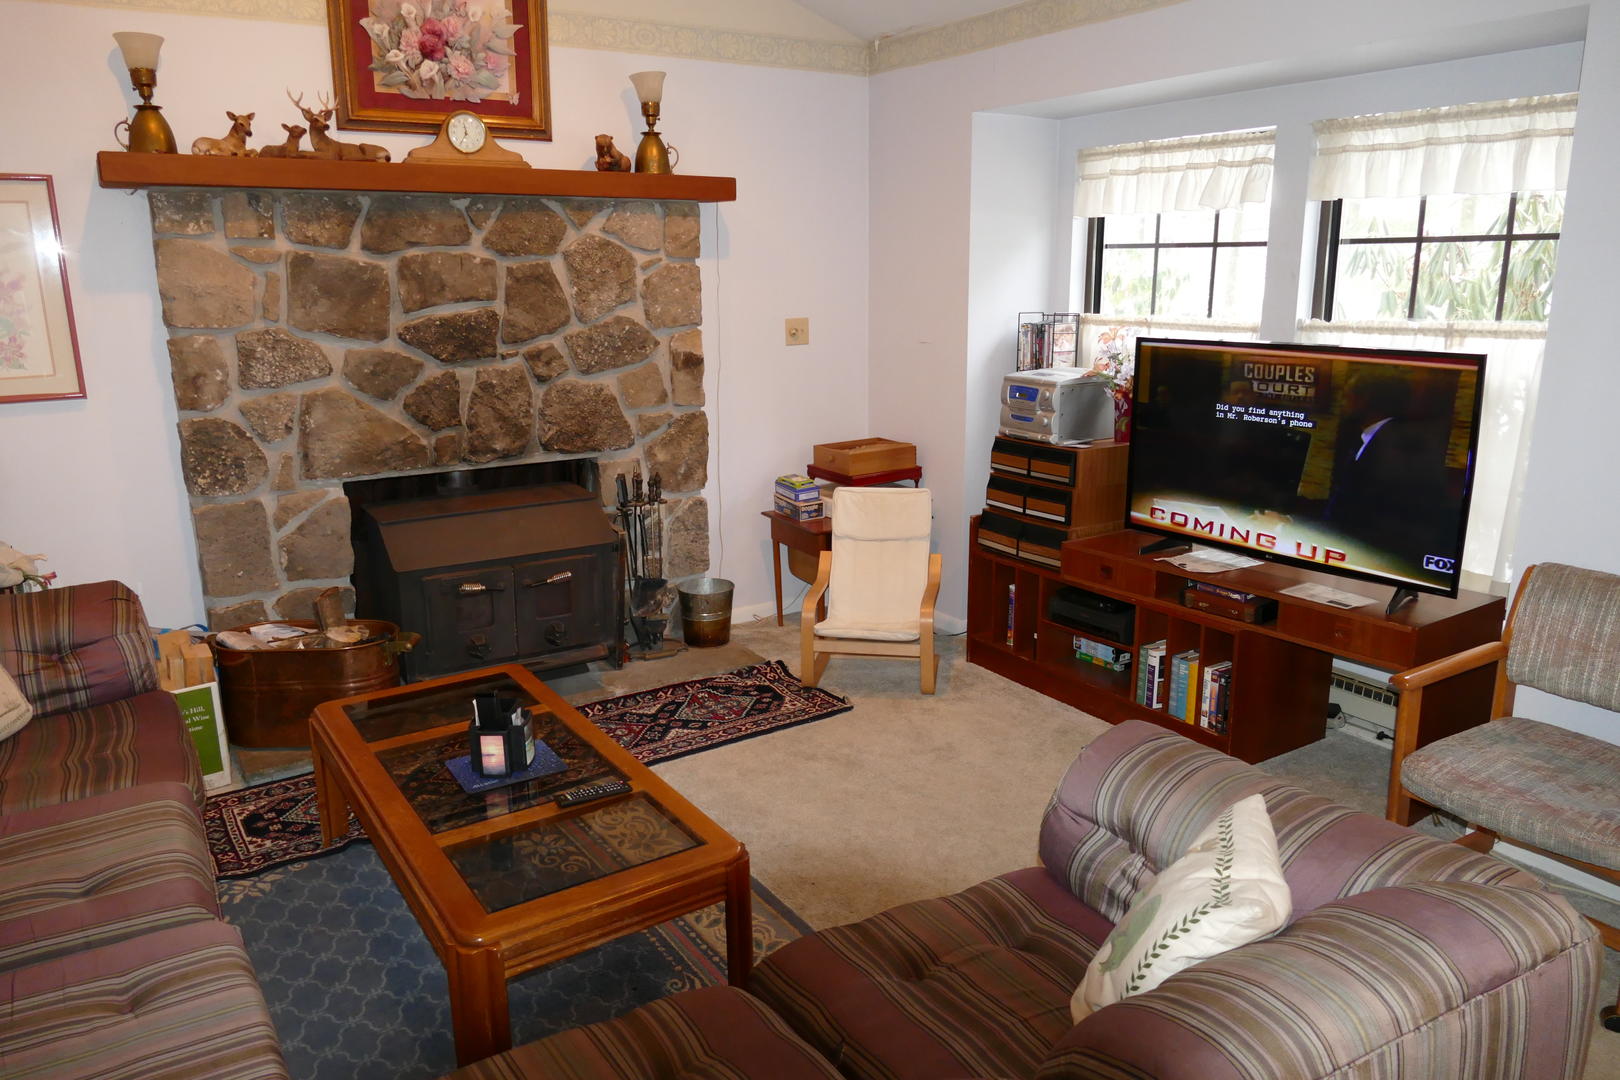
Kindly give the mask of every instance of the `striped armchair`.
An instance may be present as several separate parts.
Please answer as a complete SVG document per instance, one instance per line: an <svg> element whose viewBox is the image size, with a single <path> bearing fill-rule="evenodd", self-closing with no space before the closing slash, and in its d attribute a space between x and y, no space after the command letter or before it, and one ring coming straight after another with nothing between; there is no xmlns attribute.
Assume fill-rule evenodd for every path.
<svg viewBox="0 0 1620 1080"><path fill-rule="evenodd" d="M511 1052L457 1075L468 1079L568 1076L576 1080L618 1077L613 1061L647 1063L637 1080L803 1075L805 1043L848 1080L1027 1078L1037 1080L1367 1080L1574 1080L1587 1056L1599 950L1589 924L1527 872L1307 793L1154 725L1130 720L1095 740L1070 767L1044 816L1038 844L1043 865L1013 872L949 896L910 904L791 942L754 969L748 989L771 1010L763 1015L731 1000L725 1031L704 1021L689 994L667 999L656 1025L638 1013ZM1071 1022L1069 1000L1092 957L1138 893L1226 806L1256 792L1266 799L1293 899L1293 921L1276 935L1187 968L1153 989Z"/></svg>

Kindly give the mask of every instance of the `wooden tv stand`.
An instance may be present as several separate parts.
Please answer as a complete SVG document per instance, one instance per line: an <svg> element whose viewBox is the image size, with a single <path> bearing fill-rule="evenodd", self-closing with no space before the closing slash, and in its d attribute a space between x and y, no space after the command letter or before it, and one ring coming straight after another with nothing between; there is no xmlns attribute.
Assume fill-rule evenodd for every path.
<svg viewBox="0 0 1620 1080"><path fill-rule="evenodd" d="M1386 616L1390 588L1272 563L1216 575L1190 574L1139 550L1156 536L1128 530L1065 542L1057 570L986 551L977 544L978 518L971 523L967 660L1112 722L1138 716L1247 761L1255 763L1319 740L1325 733L1333 656L1396 672L1501 637L1505 599L1466 591L1455 599L1426 595ZM1119 673L1074 659L1073 638L1078 635L1130 650L1134 658L1143 645L1165 638L1169 654L1196 647L1203 663L1233 661L1229 732L1220 735L1135 703L1135 665ZM1418 742L1419 746L1482 722L1489 716L1491 670L1484 669L1425 691ZM1055 623L1047 616L1052 595L1068 585L1135 605L1133 640L1122 641ZM1274 621L1252 624L1183 606L1182 593L1191 579L1276 599L1278 606ZM1376 604L1344 611L1281 593L1282 589L1308 581L1375 598ZM1016 587L1010 613L1007 587Z"/></svg>

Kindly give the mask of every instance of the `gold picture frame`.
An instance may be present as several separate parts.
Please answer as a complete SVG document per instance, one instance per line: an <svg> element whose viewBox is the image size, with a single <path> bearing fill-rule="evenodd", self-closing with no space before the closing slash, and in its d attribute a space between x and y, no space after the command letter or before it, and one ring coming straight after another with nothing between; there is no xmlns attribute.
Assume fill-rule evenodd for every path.
<svg viewBox="0 0 1620 1080"><path fill-rule="evenodd" d="M86 397L52 182L49 175L0 173L0 403L77 399Z"/></svg>
<svg viewBox="0 0 1620 1080"><path fill-rule="evenodd" d="M465 110L479 114L494 136L551 140L547 0L327 0L338 128L357 130L434 133L449 113Z"/></svg>

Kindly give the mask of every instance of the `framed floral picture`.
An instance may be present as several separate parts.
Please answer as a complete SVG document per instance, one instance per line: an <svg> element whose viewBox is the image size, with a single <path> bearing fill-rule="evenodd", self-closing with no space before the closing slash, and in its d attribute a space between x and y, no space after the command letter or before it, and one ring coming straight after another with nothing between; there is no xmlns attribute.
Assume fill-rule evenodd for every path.
<svg viewBox="0 0 1620 1080"><path fill-rule="evenodd" d="M85 393L51 178L41 175L0 174L0 403L85 398Z"/></svg>
<svg viewBox="0 0 1620 1080"><path fill-rule="evenodd" d="M546 0L327 0L339 126L348 129L435 133L448 113L464 110L478 113L497 136L551 140Z"/></svg>

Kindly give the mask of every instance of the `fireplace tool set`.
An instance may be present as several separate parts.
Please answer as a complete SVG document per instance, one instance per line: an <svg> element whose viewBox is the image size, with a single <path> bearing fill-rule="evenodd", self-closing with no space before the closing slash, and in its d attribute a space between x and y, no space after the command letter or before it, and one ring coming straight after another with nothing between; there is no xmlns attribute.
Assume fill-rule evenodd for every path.
<svg viewBox="0 0 1620 1080"><path fill-rule="evenodd" d="M670 611L677 596L677 588L662 577L662 527L660 506L664 503L660 479L655 473L644 482L638 466L628 482L623 474L616 476L616 507L623 536L627 606L634 643L630 645L631 656L644 659L673 654L676 650L665 646L664 640Z"/></svg>

